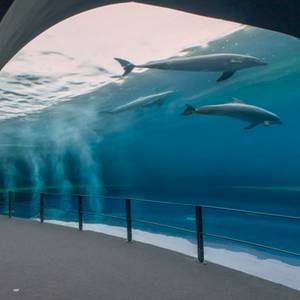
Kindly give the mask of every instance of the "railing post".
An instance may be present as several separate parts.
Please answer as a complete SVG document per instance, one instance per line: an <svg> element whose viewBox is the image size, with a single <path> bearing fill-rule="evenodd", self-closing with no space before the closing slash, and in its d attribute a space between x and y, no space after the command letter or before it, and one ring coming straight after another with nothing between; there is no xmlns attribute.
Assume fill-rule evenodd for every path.
<svg viewBox="0 0 300 300"><path fill-rule="evenodd" d="M44 199L43 195L44 197L43 193L40 193L40 222L43 223L44 221Z"/></svg>
<svg viewBox="0 0 300 300"><path fill-rule="evenodd" d="M202 207L198 206L196 206L196 218L197 236L197 245L198 261L202 263L204 260L204 255L203 236L203 230L202 211Z"/></svg>
<svg viewBox="0 0 300 300"><path fill-rule="evenodd" d="M126 210L127 226L127 241L130 242L132 241L132 231L131 214L131 204L130 199L126 199Z"/></svg>
<svg viewBox="0 0 300 300"><path fill-rule="evenodd" d="M9 218L13 217L12 216L12 191L9 191Z"/></svg>
<svg viewBox="0 0 300 300"><path fill-rule="evenodd" d="M82 230L83 226L83 219L82 204L82 196L80 195L78 195L78 210L79 230Z"/></svg>

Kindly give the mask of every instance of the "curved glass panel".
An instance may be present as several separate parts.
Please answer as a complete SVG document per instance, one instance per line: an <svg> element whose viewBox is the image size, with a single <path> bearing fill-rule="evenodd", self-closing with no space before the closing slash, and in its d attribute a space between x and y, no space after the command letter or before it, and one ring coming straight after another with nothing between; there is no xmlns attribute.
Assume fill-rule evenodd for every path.
<svg viewBox="0 0 300 300"><path fill-rule="evenodd" d="M136 4L124 4L95 9L64 21L48 30L29 44L16 55L0 74L0 125L0 183L3 190L26 190L30 191L149 199L177 203L217 206L287 215L299 216L300 165L298 132L300 127L299 110L300 43L298 39L279 33L166 9ZM204 213L204 232L250 241L296 252L299 247L299 228L294 221L262 218L206 209ZM185 239L184 252L196 256L195 213L193 208L134 202L132 208L136 238L145 242L145 237L155 243L163 236L163 245L179 251L172 241ZM84 221L92 228L124 227L124 202L84 197ZM47 196L45 218L60 221L75 221L78 207L77 198L69 196ZM18 216L38 218L38 195L18 195L14 199ZM207 260L216 261L214 251L251 252L251 247L238 247L224 241L213 242L207 237ZM277 260L294 266L299 273L299 260L277 254ZM158 229L155 224L138 223L141 219L154 223L164 223L170 228ZM31 204L37 207L26 208L26 213L17 204ZM93 213L116 216L115 222L106 216L96 217ZM170 227L181 227L191 232L178 232ZM7 204L0 202L3 213L7 212ZM53 210L54 205L66 211ZM295 288L299 288L295 282L290 284Z"/></svg>

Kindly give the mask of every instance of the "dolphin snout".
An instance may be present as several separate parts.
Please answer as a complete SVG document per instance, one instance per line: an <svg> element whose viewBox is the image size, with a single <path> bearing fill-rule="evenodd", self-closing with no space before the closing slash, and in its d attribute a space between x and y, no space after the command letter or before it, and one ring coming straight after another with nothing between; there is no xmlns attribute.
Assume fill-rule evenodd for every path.
<svg viewBox="0 0 300 300"><path fill-rule="evenodd" d="M268 65L268 63L264 61L262 61L261 60L260 65L264 66Z"/></svg>

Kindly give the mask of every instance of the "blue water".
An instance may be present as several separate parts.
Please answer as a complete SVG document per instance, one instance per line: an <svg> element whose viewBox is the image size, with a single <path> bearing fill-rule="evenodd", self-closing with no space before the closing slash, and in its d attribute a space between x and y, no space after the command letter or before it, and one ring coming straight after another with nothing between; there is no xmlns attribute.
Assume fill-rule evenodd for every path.
<svg viewBox="0 0 300 300"><path fill-rule="evenodd" d="M300 42L295 38L274 32L247 27L210 43L208 47L196 47L187 51L188 56L215 53L237 53L254 56L265 60L269 66L239 71L226 81L218 83L219 73L197 73L150 70L140 73L133 72L123 79L113 81L90 92L74 95L70 101L58 102L53 106L1 121L0 144L0 184L3 189L21 188L39 191L138 198L190 204L199 204L234 208L287 215L300 216L300 170L299 141L300 117L299 86ZM299 222L223 212L204 210L205 232L242 239L300 253ZM181 116L186 104L195 106L228 103L231 97L239 98L246 103L264 108L278 115L284 125L258 126L249 130L243 130L250 124L231 118L199 115ZM195 231L194 208L163 207L147 204L133 203L133 218L141 218ZM142 96L164 92L172 89L178 93L165 100L162 108L153 107L111 115L101 113L134 100ZM124 203L111 200L88 200L85 205L86 211L125 216ZM48 197L46 205L77 210L77 197ZM42 79L26 77L18 78L14 77L15 82L25 89L29 84L33 89L50 83ZM34 217L39 215L38 208L16 207L16 216ZM55 210L47 210L48 218L77 219L77 213L65 213ZM17 196L14 203L38 204L38 196ZM86 215L86 222L108 222L122 226L122 221L111 221ZM3 87L0 92L13 103L16 97L21 101L25 96L21 93L9 99L9 92ZM135 223L135 227L154 232L161 232L157 227ZM192 238L191 234L164 229L164 233ZM2 205L3 212L8 208Z"/></svg>

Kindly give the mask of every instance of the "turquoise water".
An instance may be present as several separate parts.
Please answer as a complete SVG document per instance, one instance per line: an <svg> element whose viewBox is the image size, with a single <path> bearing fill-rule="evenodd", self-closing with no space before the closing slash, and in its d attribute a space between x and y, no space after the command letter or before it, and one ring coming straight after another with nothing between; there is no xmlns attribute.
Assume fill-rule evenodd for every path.
<svg viewBox="0 0 300 300"><path fill-rule="evenodd" d="M300 42L296 38L265 30L245 27L235 32L212 41L205 47L198 46L181 50L188 56L222 53L234 53L254 56L267 62L268 66L241 70L225 81L216 82L221 73L158 70L134 71L122 79L110 79L114 74L99 64L97 74L104 84L93 89L86 88L89 78L71 80L58 84L58 76L37 76L2 73L1 95L3 106L3 117L1 122L0 145L0 184L3 189L25 188L35 191L141 198L189 204L199 204L234 208L296 216L300 216L300 158L299 153L300 141L298 135L300 124L299 84ZM244 239L299 253L299 222L274 219L205 210L206 232ZM181 116L187 104L197 107L231 102L231 96L240 99L246 103L263 108L278 115L283 125L260 126L244 131L249 124L240 120L219 116L199 115ZM194 210L154 206L147 204L133 204L133 217L142 218L194 230ZM142 97L167 91L178 92L166 99L161 107L153 106L135 110L129 110L113 115L103 113ZM119 202L88 200L85 205L87 211L109 214L114 213L124 216L124 204ZM77 209L77 199L69 197L50 199L46 201L52 205L68 209ZM18 208L15 215L32 217L38 215L38 208ZM17 195L15 201L36 204L39 197ZM47 218L75 219L77 215L67 216L58 211L50 211ZM160 229L135 223L137 228L159 233ZM190 239L195 238L187 234L164 230L166 234L185 236ZM100 222L123 225L102 219L96 219ZM57 99L54 105L46 105L52 98ZM79 85L85 85L84 91L78 92ZM91 218L87 218L86 222L96 222ZM49 85L54 90L49 93ZM8 208L3 205L3 212ZM279 243L278 234L282 239Z"/></svg>

